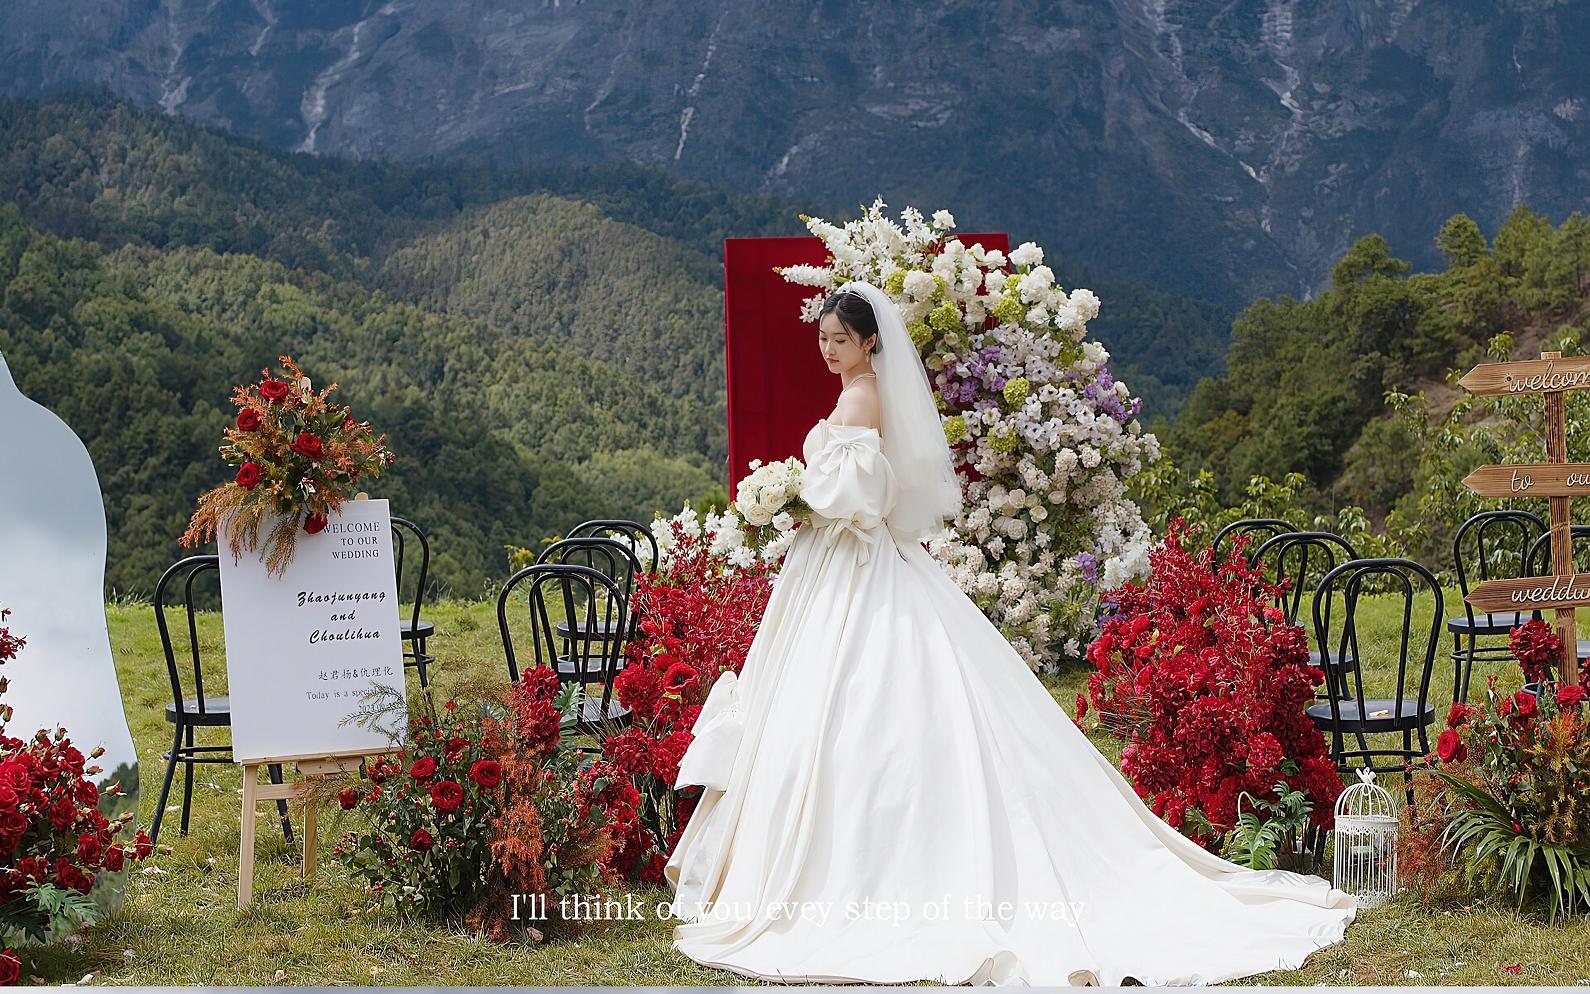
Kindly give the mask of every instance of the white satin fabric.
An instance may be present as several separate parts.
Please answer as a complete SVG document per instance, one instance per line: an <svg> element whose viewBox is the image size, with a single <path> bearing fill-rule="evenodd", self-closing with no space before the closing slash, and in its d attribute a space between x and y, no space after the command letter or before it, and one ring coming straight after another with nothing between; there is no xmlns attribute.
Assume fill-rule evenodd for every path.
<svg viewBox="0 0 1590 994"><path fill-rule="evenodd" d="M793 542L740 676L726 674L713 685L677 781L707 788L664 871L674 891L675 948L701 964L768 981L904 983L919 980L981 984L1204 984L1300 965L1310 952L1339 941L1356 913L1352 899L1315 876L1245 870L1206 852L1153 816L1115 767L1096 750L997 630L919 544L896 542L885 523L896 485L874 429L818 422L806 437L804 497L819 516Z"/></svg>

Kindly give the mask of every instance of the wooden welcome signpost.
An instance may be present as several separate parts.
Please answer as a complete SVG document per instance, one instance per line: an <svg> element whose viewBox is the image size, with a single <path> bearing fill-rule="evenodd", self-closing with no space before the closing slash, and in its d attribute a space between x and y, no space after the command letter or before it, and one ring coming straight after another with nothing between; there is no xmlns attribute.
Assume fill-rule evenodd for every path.
<svg viewBox="0 0 1590 994"><path fill-rule="evenodd" d="M1481 498L1547 497L1549 502L1553 576L1485 581L1472 590L1465 599L1471 605L1490 614L1554 608L1555 627L1563 641L1559 686L1579 683L1575 608L1590 605L1590 574L1574 574L1570 506L1574 496L1590 496L1590 463L1569 463L1567 457L1565 391L1590 389L1590 356L1563 358L1560 352L1543 352L1540 359L1478 365L1460 380L1461 386L1478 395L1540 394L1545 400L1545 464L1489 465L1476 469L1463 482Z"/></svg>

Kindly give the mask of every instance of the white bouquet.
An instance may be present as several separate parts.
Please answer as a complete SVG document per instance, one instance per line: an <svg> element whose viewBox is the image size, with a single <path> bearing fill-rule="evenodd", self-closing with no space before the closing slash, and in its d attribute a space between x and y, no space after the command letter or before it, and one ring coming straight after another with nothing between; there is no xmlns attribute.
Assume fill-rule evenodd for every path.
<svg viewBox="0 0 1590 994"><path fill-rule="evenodd" d="M792 458L763 465L759 459L750 463L751 472L738 483L734 509L748 525L760 531L770 527L779 534L792 531L799 521L810 518L810 510L799 496L805 468L800 459Z"/></svg>

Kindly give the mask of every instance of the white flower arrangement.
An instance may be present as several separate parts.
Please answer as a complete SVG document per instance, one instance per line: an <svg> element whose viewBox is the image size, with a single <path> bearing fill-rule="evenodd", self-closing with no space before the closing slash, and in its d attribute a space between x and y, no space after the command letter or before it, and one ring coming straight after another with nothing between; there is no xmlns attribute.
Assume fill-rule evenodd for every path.
<svg viewBox="0 0 1590 994"><path fill-rule="evenodd" d="M820 291L803 305L802 320L813 321L825 294L856 278L882 287L898 305L938 391L945 429L960 462L981 477L966 485L965 512L928 546L961 588L973 597L1031 665L1052 670L1092 640L1099 592L1145 574L1152 537L1137 507L1125 497L1126 481L1159 456L1158 441L1135 420L1141 404L1109 373L1107 349L1086 339L1087 323L1099 314L1100 299L1089 289L1062 290L1040 247L1028 241L1006 254L952 237L955 219L948 211L935 211L929 221L911 207L891 220L881 199L844 226L803 216L810 232L825 241L829 265L780 269L785 280Z"/></svg>

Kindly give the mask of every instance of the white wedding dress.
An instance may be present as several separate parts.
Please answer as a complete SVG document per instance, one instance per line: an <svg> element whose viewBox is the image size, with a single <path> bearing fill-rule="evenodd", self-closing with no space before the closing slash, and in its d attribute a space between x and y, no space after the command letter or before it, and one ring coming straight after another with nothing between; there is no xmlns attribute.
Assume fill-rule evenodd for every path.
<svg viewBox="0 0 1590 994"><path fill-rule="evenodd" d="M1352 899L1317 877L1242 869L1203 850L1154 816L1115 767L1094 748L1006 640L918 543L896 542L886 523L897 485L875 429L819 422L805 439L803 497L818 515L794 539L740 676L725 674L712 686L677 781L707 788L665 869L678 919L673 946L700 964L770 981L903 983L918 980L982 984L1205 984L1301 964L1312 951L1340 941L1356 910Z"/></svg>

